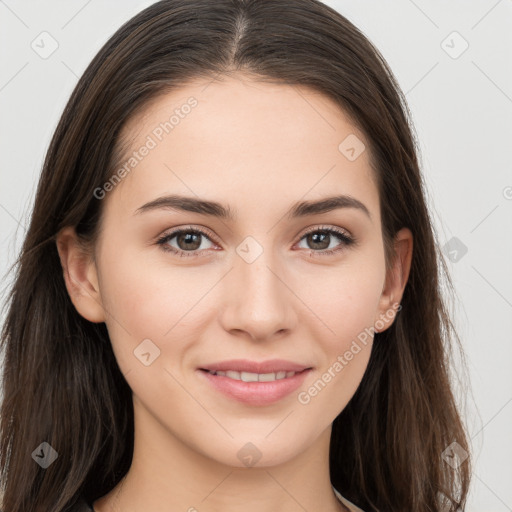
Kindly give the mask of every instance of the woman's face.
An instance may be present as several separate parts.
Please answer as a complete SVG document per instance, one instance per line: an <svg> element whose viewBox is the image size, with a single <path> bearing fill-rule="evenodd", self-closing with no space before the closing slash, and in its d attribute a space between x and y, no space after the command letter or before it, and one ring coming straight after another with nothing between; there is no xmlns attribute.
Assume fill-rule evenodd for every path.
<svg viewBox="0 0 512 512"><path fill-rule="evenodd" d="M202 455L225 464L241 467L258 458L258 466L278 464L305 450L326 431L354 394L364 374L370 355L375 321L382 320L380 331L392 322L392 304L400 301L399 287L387 288L378 191L372 177L365 138L331 100L306 88L259 83L240 75L220 82L197 82L156 99L122 131L131 146L114 179L94 193L105 203L101 234L95 249L96 264L91 269L117 361L133 392L136 415L154 420L175 439ZM282 363L253 372L214 376L204 370L233 358L257 363L278 359L308 370L270 383ZM321 207L323 200L335 197L339 199Z"/></svg>

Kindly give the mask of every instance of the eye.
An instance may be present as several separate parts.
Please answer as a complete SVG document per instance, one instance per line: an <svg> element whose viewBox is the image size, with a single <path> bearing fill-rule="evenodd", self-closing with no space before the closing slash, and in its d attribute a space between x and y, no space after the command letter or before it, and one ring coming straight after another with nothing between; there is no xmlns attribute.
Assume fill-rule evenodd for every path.
<svg viewBox="0 0 512 512"><path fill-rule="evenodd" d="M160 237L156 242L164 251L171 252L181 257L195 257L200 256L202 251L208 251L212 247L205 247L203 243L204 239L212 243L212 235L208 232L200 228L187 227L175 230ZM310 250L310 256L320 256L331 255L346 248L347 247L356 243L356 239L345 232L337 228L323 227L315 227L307 231L301 238L299 243L304 240L313 246ZM340 242L332 248L331 242L337 238Z"/></svg>
<svg viewBox="0 0 512 512"><path fill-rule="evenodd" d="M356 243L356 239L345 232L333 227L316 227L307 231L300 241L304 240L308 243L312 245L313 249L309 251L311 256L328 256L338 252ZM336 238L342 242L333 248L331 244Z"/></svg>
<svg viewBox="0 0 512 512"><path fill-rule="evenodd" d="M197 251L204 250L208 250L208 247L205 247L201 238L211 241L210 234L199 228L191 228L180 229L164 235L158 239L156 243L161 246L164 251L168 251L176 254L181 257L193 257L198 256ZM177 247L173 246L171 242L176 239L175 243L179 246Z"/></svg>

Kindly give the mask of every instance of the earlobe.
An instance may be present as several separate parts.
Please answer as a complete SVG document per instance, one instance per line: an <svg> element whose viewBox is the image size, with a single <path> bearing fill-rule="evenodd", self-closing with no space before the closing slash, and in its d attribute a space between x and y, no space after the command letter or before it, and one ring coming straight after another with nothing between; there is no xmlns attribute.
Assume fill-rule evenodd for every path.
<svg viewBox="0 0 512 512"><path fill-rule="evenodd" d="M376 332L380 332L385 330L391 326L395 318L397 309L401 301L405 287L407 283L411 267L413 248L413 237L411 231L407 228L403 228L396 234L394 243L395 249L395 257L392 268L390 268L386 276L385 284L383 288L379 304L379 315L376 319ZM380 328L381 324L384 327Z"/></svg>
<svg viewBox="0 0 512 512"><path fill-rule="evenodd" d="M88 320L97 323L105 321L104 309L102 303L98 280L96 267L90 255L84 249L80 243L73 227L65 227L57 234L56 243L63 271L63 275L68 293L72 302L79 314Z"/></svg>

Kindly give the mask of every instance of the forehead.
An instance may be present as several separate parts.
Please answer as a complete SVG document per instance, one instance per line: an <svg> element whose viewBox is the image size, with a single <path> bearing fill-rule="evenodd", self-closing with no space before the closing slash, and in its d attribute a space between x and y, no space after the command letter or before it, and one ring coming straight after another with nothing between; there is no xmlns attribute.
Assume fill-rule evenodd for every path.
<svg viewBox="0 0 512 512"><path fill-rule="evenodd" d="M144 200L148 201L166 193L181 193L209 198L228 198L234 210L256 207L278 200L287 202L338 194L349 194L365 200L368 208L375 209L378 198L365 137L338 105L326 96L306 87L264 82L242 75L212 81L198 79L155 98L125 125L120 138L126 150L117 167L129 170L117 188L122 188L125 208L134 211ZM243 197L242 204L236 205L237 196Z"/></svg>

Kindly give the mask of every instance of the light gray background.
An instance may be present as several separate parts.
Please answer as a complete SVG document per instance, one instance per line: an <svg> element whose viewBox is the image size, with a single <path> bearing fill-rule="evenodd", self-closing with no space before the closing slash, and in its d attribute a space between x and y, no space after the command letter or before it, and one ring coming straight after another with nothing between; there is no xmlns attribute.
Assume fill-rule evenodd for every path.
<svg viewBox="0 0 512 512"><path fill-rule="evenodd" d="M422 165L430 196L429 201L438 232L440 245L459 243L459 247L447 257L459 300L453 310L468 359L473 395L461 389L461 396L468 396L466 417L474 452L475 470L468 512L512 511L512 239L512 0L489 1L332 0L326 2L354 22L375 44L387 59L408 99L421 145ZM122 23L152 2L148 1L48 0L44 2L0 0L0 240L0 272L4 275L21 245L44 155L63 108L78 78L98 50ZM30 47L41 40L43 30L59 43L57 50L45 60Z"/></svg>

